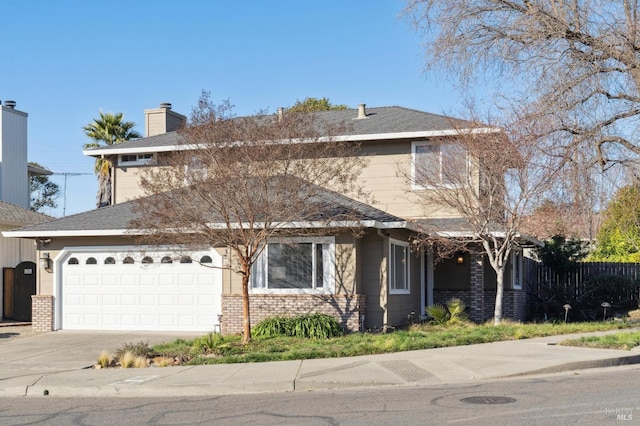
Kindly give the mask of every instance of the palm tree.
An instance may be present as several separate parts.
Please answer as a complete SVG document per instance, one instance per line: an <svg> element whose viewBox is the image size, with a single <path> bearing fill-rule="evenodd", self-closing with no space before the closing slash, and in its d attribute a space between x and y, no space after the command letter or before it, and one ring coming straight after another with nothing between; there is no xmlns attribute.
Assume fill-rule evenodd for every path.
<svg viewBox="0 0 640 426"><path fill-rule="evenodd" d="M135 122L123 121L123 113L104 113L100 111L100 117L93 120L93 122L83 127L85 134L94 141L84 145L84 149L99 148L121 143L129 140L142 137L139 133L134 130ZM111 171L112 165L111 161L105 158L97 158L95 164L94 171L98 177L98 190L96 198L96 204L98 208L111 205Z"/></svg>

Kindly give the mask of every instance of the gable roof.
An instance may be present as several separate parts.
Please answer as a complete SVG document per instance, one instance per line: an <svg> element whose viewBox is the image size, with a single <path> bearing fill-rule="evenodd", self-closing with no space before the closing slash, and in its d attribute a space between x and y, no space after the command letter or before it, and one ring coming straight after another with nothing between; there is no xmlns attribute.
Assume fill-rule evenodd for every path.
<svg viewBox="0 0 640 426"><path fill-rule="evenodd" d="M349 130L347 134L337 136L331 139L338 141L364 141L409 138L419 138L456 135L462 129L473 129L477 131L494 131L498 129L487 127L468 121L397 106L366 108L366 118L358 118L358 109L353 109L315 112L316 116L319 122L329 125L346 125ZM127 153L160 152L172 151L178 149L179 141L177 131L164 134L128 141L120 144L82 151L86 155L94 156Z"/></svg>
<svg viewBox="0 0 640 426"><path fill-rule="evenodd" d="M0 201L0 224L19 227L31 224L35 224L53 220L52 217L39 213L2 201Z"/></svg>
<svg viewBox="0 0 640 426"><path fill-rule="evenodd" d="M134 235L142 233L130 229L130 224L137 216L135 209L135 201L129 201L61 218L50 222L37 224L1 233L6 237L38 238L43 237L82 236L115 236ZM284 225L288 227L295 227L308 228L329 226L334 227L348 227L359 226L383 229L402 228L412 228L406 220L334 192L326 191L318 197L317 202L325 203L331 211L331 217L358 215L358 221L332 222L329 225L322 223L323 218L318 218L317 222L303 222ZM224 224L221 219L219 228L224 228ZM214 228L217 222L213 222Z"/></svg>

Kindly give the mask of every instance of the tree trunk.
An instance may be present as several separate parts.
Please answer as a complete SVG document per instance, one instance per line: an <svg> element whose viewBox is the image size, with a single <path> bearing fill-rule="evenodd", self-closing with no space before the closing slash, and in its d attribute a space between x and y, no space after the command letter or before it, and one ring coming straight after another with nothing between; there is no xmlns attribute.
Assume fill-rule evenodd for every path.
<svg viewBox="0 0 640 426"><path fill-rule="evenodd" d="M494 313L494 325L500 325L502 320L503 315L502 308L503 297L504 285L504 278L505 268L501 267L496 270L496 295Z"/></svg>
<svg viewBox="0 0 640 426"><path fill-rule="evenodd" d="M246 344L251 341L251 328L250 319L249 296L249 271L245 270L242 276L242 291L243 313L243 334L242 343Z"/></svg>
<svg viewBox="0 0 640 426"><path fill-rule="evenodd" d="M96 200L96 204L98 208L107 206L111 205L111 181L109 173L100 173L98 176L98 190Z"/></svg>

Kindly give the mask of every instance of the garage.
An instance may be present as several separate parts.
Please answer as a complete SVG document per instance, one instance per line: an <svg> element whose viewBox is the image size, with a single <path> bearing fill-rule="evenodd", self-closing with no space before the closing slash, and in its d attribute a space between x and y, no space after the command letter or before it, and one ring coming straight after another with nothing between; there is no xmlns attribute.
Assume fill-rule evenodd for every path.
<svg viewBox="0 0 640 426"><path fill-rule="evenodd" d="M221 298L222 284L220 256L214 250L185 254L162 250L142 251L138 248L122 248L104 251L104 246L101 250L75 249L64 249L56 259L57 272L55 329L92 330L188 331L214 331L219 321L218 316L221 312Z"/></svg>

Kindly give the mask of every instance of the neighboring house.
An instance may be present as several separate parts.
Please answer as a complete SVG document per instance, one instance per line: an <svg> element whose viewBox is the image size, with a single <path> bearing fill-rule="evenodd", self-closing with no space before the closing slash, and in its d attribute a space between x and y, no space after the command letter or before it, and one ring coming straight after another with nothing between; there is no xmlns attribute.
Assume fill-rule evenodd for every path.
<svg viewBox="0 0 640 426"><path fill-rule="evenodd" d="M276 254L288 247L274 241L266 247L274 256L264 255L254 266L250 292L252 324L273 314L323 312L339 317L347 329L399 327L424 314L425 306L459 296L468 304L473 321L491 319L495 297L495 274L482 255L465 253L435 264L432 254L412 251L410 242L417 231L418 221L426 221L444 232L466 232L461 218L437 205L425 207L417 202L416 192L427 190L420 182L410 182L403 176L411 176L415 161L424 161L424 155L438 155L450 145L432 142L433 138L451 137L454 142L460 126L471 123L400 107L365 108L363 104L356 110L319 112L319 119L332 123L347 123L350 130L337 139L361 142L361 152L369 161L360 177L363 187L377 202L372 206L340 195L335 201L340 207L360 213L363 235L357 238L346 229L342 232L334 227L327 236L293 238L290 243L311 247L306 260L323 273L315 282L300 281L298 288L282 288L263 272L269 268L284 276L292 270L283 257ZM146 137L114 146L85 151L85 155L109 157L115 165L112 174L113 206L6 233L7 236L33 238L39 241L40 256L52 259L42 277L38 296L34 300L34 313L43 320L33 326L41 330L68 329L194 330L211 331L219 326L224 333L241 331L242 304L239 277L230 271L205 267L229 265L229 250L218 247L178 256L171 247L138 247L133 244L128 224L133 214L131 200L143 196L138 185L141 170L162 163L162 156L180 148L175 130L186 122L185 117L171 110L170 104L161 104L159 109L145 110ZM522 287L522 255L516 251L505 289L504 308L506 317L524 320L525 293Z"/></svg>
<svg viewBox="0 0 640 426"><path fill-rule="evenodd" d="M27 160L27 113L15 109L15 101L5 101L4 105L0 104L0 231L7 231L17 228L50 220L50 217L30 211L29 176L39 174L50 174L50 172L29 166ZM0 292L0 317L31 318L31 298L29 293L34 294L35 290L24 291L22 282L14 288L13 269L26 262L24 270L33 282L28 285L34 285L36 278L35 262L37 258L36 245L33 240L4 238L0 235L0 265L3 269L3 286ZM18 302L14 310L13 302ZM19 298L26 299L19 302Z"/></svg>

